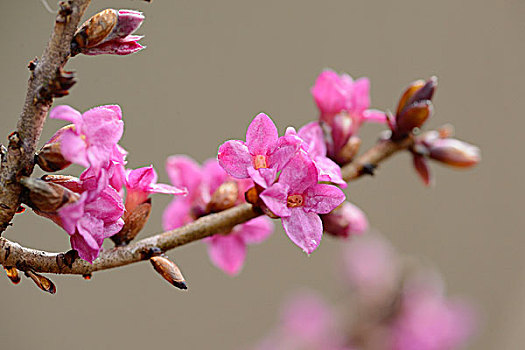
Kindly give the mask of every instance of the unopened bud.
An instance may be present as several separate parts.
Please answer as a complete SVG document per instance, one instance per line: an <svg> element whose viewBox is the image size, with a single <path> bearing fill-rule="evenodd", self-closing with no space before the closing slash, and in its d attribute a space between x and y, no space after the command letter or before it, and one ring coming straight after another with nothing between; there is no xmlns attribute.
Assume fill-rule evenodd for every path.
<svg viewBox="0 0 525 350"><path fill-rule="evenodd" d="M67 175L45 175L41 177L41 180L46 182L55 184L60 185L76 193L80 193L84 192L83 183L79 178Z"/></svg>
<svg viewBox="0 0 525 350"><path fill-rule="evenodd" d="M31 270L29 270L25 272L26 276L32 279L35 284L42 290L51 294L55 294L56 292L56 288L53 282L47 278L43 276L38 274Z"/></svg>
<svg viewBox="0 0 525 350"><path fill-rule="evenodd" d="M111 237L111 239L115 244L117 246L122 246L126 245L134 239L137 235L143 228L147 222L149 218L151 211L151 200L149 197L146 201L136 206L130 211L126 211L123 217L124 222L124 226L122 227L121 231Z"/></svg>
<svg viewBox="0 0 525 350"><path fill-rule="evenodd" d="M215 213L231 208L236 204L239 194L239 188L237 183L233 181L229 181L220 185L218 189L214 192L209 203L207 205L206 211L209 213Z"/></svg>
<svg viewBox="0 0 525 350"><path fill-rule="evenodd" d="M154 268L163 278L176 287L180 289L187 289L186 282L180 270L177 265L168 259L162 256L155 256L149 259Z"/></svg>
<svg viewBox="0 0 525 350"><path fill-rule="evenodd" d="M426 100L422 101L416 102L403 109L401 114L397 115L396 124L396 133L399 135L405 135L411 132L415 128L419 128L422 126L432 113L433 108L430 100Z"/></svg>
<svg viewBox="0 0 525 350"><path fill-rule="evenodd" d="M437 77L432 77L425 82L421 80L415 81L409 86L400 99L398 105L395 118L395 123L393 120L389 120L389 124L394 132L393 137L396 138L406 137L415 128L420 128L432 113L432 105L431 100L437 86Z"/></svg>
<svg viewBox="0 0 525 350"><path fill-rule="evenodd" d="M61 170L71 165L71 162L67 161L63 156L61 152L60 141L60 137L65 131L70 129L74 127L73 125L67 125L56 132L52 137L42 148L35 156L35 161L43 171L53 172Z"/></svg>
<svg viewBox="0 0 525 350"><path fill-rule="evenodd" d="M418 154L413 154L413 164L416 171L426 186L430 186L432 183L432 178L429 166L428 165L427 159L423 156Z"/></svg>
<svg viewBox="0 0 525 350"><path fill-rule="evenodd" d="M49 183L42 180L27 177L23 177L20 181L24 187L26 187L29 191L29 204L32 208L42 212L53 213L65 205L74 202L79 199L79 195L68 189L60 185L53 183Z"/></svg>
<svg viewBox="0 0 525 350"><path fill-rule="evenodd" d="M130 35L138 29L144 20L144 16L140 12L131 10L122 10L106 9L96 14L82 24L73 37L72 46L72 56L81 53L88 55L111 54L126 55L140 50L143 48L137 41L143 37Z"/></svg>
<svg viewBox="0 0 525 350"><path fill-rule="evenodd" d="M433 159L454 167L466 168L471 167L479 163L481 157L479 148L475 146L459 140L450 138L448 139L439 139L434 141L429 148L429 157Z"/></svg>
<svg viewBox="0 0 525 350"><path fill-rule="evenodd" d="M321 216L324 231L329 234L334 236L346 238L353 234L363 234L368 228L368 221L363 211L359 208L349 202L345 202L330 213Z"/></svg>
<svg viewBox="0 0 525 350"><path fill-rule="evenodd" d="M13 267L4 267L4 271L5 270L8 277L14 284L18 284L20 281L21 280L17 269Z"/></svg>
<svg viewBox="0 0 525 350"><path fill-rule="evenodd" d="M349 163L357 154L359 150L361 143L361 139L356 136L352 136L344 146L340 150L336 157L336 162L341 166Z"/></svg>

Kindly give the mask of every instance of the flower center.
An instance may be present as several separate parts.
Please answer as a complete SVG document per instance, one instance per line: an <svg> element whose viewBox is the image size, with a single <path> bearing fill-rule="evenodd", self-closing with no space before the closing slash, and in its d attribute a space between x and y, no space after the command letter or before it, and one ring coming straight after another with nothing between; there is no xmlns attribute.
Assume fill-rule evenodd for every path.
<svg viewBox="0 0 525 350"><path fill-rule="evenodd" d="M266 160L266 156L262 155L256 155L254 158L254 168L257 170L261 168L268 168Z"/></svg>
<svg viewBox="0 0 525 350"><path fill-rule="evenodd" d="M304 202L304 200L302 195L296 195L289 195L287 198L287 207L291 208L303 206Z"/></svg>

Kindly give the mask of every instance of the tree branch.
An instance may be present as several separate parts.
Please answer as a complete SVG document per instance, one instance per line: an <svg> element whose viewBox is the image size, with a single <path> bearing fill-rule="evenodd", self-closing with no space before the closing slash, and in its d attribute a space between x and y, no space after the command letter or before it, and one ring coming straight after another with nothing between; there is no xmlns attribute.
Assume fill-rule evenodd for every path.
<svg viewBox="0 0 525 350"><path fill-rule="evenodd" d="M233 208L218 213L205 216L182 227L146 238L124 247L118 247L102 252L97 260L90 264L78 258L69 268L60 262L61 254L45 252L23 247L0 236L0 265L15 267L23 271L30 269L37 272L49 273L86 275L96 271L108 269L131 264L140 261L149 259L157 250L164 252L218 233L228 232L233 226L243 223L262 214L248 203L244 203ZM346 181L352 181L367 173L364 169L368 167L376 168L378 164L398 151L409 148L413 143L413 138L396 142L381 139L376 145L347 165L342 168L343 175Z"/></svg>
<svg viewBox="0 0 525 350"><path fill-rule="evenodd" d="M8 227L20 204L20 195L22 191L22 185L18 182L22 176L28 176L32 173L34 164L34 156L36 149L48 111L53 101L53 97L57 96L53 90L56 85L57 79L61 78L62 68L69 58L71 41L78 25L91 0L71 0L61 2L55 22L54 30L46 48L40 60L35 60L30 63L31 76L29 80L25 103L17 125L17 130L9 136L8 148L2 155L2 160L0 174L0 234Z"/></svg>

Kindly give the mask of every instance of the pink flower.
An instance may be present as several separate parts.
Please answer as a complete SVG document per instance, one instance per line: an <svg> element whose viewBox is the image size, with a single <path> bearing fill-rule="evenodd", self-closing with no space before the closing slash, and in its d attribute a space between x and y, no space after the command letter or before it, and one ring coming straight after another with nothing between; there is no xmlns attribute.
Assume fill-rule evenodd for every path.
<svg viewBox="0 0 525 350"><path fill-rule="evenodd" d="M324 123L331 137L327 142L329 156L334 159L338 158L339 151L345 146L351 136L356 135L362 123L366 121L371 122L386 123L386 113L373 109L369 109L370 105L370 98L369 94L370 84L368 78L361 78L354 81L348 74L339 75L335 72L331 70L326 70L319 75L314 86L311 91L315 101L320 111L320 121Z"/></svg>
<svg viewBox="0 0 525 350"><path fill-rule="evenodd" d="M301 141L301 147L308 155L315 165L318 170L319 181L335 183L344 188L348 185L346 183L342 178L340 167L332 160L326 157L327 149L324 141L323 132L318 122L312 122L302 127L297 133L293 127L289 127L286 131L286 136L297 136Z"/></svg>
<svg viewBox="0 0 525 350"><path fill-rule="evenodd" d="M207 206L216 190L224 183L234 181L238 189L237 203L244 203L244 193L249 187L253 186L253 182L247 179L240 180L230 177L222 168L214 158L204 162L202 167L189 157L183 156L173 156L167 159L166 168L172 182L175 186L188 188L188 196L174 199L166 209L163 216L163 225L166 230L170 230L179 227L200 217L207 214ZM266 217L260 217L236 226L227 234L217 234L204 240L208 246L208 254L213 264L232 276L239 273L245 261L247 245L261 243L273 232L273 225L270 219Z"/></svg>
<svg viewBox="0 0 525 350"><path fill-rule="evenodd" d="M59 209L59 214L61 221L61 225L71 237L70 240L72 248L78 251L80 257L89 262L93 262L98 256L101 250L104 239L112 236L120 231L124 223L121 217L124 213L124 207L121 197L110 185L102 190L98 196L90 199L87 192L82 193L80 199Z"/></svg>
<svg viewBox="0 0 525 350"><path fill-rule="evenodd" d="M119 106L115 105L109 105L97 107L89 110L82 114L71 107L63 105L55 108L51 111L49 117L53 119L61 119L73 123L74 127L66 130L60 135L60 147L62 154L66 160L83 166L87 168L93 166L97 172L101 167L105 166L112 156L114 150L123 133L123 126L121 110Z"/></svg>
<svg viewBox="0 0 525 350"><path fill-rule="evenodd" d="M328 214L345 200L345 195L340 189L332 185L318 184L318 171L313 162L308 157L302 150L282 171L277 182L262 192L260 197L269 209L275 214L281 218L284 229L291 240L308 254L312 253L320 243L323 229L321 220L318 214Z"/></svg>
<svg viewBox="0 0 525 350"><path fill-rule="evenodd" d="M363 211L356 206L349 202L345 201L342 205L334 210L330 213L321 216L325 232L335 236L346 238L354 234L362 234L368 230L368 221Z"/></svg>
<svg viewBox="0 0 525 350"><path fill-rule="evenodd" d="M152 166L140 168L134 170L130 170L127 172L125 185L127 190L126 203L126 209L129 211L133 210L136 206L147 200L148 196L152 193L158 193L176 195L186 195L187 191L186 189L163 184L157 184L157 174Z"/></svg>
<svg viewBox="0 0 525 350"><path fill-rule="evenodd" d="M145 48L137 42L144 37L142 36L132 35L141 25L144 20L144 15L140 12L132 10L127 10L121 9L118 12L109 8L105 13L108 19L117 21L112 31L107 34L107 36L94 45L77 45L84 40L73 40L76 45L73 49L73 54L81 53L87 55L113 54L118 55L126 55L134 53ZM76 34L75 39L80 35L82 35L81 30ZM111 22L105 25L111 25Z"/></svg>
<svg viewBox="0 0 525 350"><path fill-rule="evenodd" d="M443 350L460 348L472 334L474 329L474 313L467 305L458 301L447 300L440 292L429 286L413 286L404 293L401 305L401 310L393 324L391 350Z"/></svg>
<svg viewBox="0 0 525 350"><path fill-rule="evenodd" d="M258 350L278 350L282 349L293 350L304 350L308 349L327 350L350 350L345 344L345 338L338 326L337 316L330 306L319 296L311 292L304 292L293 296L284 306L280 322L275 331L254 348Z"/></svg>
<svg viewBox="0 0 525 350"><path fill-rule="evenodd" d="M386 117L383 112L369 109L370 103L369 91L370 85L368 78L361 78L354 81L350 75L344 73L339 75L332 70L325 70L320 74L311 90L312 94L321 114L320 119L330 125L332 125L333 118L338 114L344 111L349 113L352 117L359 125L364 121L378 122L382 123L386 122Z"/></svg>
<svg viewBox="0 0 525 350"><path fill-rule="evenodd" d="M270 186L275 180L278 172L282 170L290 160L296 153L300 143L293 137L278 137L277 128L269 117L262 113L256 116L248 128L246 136L246 143L238 140L231 140L226 142L220 146L218 157L219 163L230 176L240 179L250 178L256 183L264 188Z"/></svg>

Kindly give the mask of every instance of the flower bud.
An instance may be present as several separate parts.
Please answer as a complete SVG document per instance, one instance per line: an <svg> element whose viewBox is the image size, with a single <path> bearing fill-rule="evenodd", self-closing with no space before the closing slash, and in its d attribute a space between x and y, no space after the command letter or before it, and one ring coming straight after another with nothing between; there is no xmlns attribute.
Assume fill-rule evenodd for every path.
<svg viewBox="0 0 525 350"><path fill-rule="evenodd" d="M415 128L420 128L430 116L432 113L433 108L430 100L416 102L407 107L403 109L402 113L397 116L396 125L396 134L404 136L411 132Z"/></svg>
<svg viewBox="0 0 525 350"><path fill-rule="evenodd" d="M4 270L5 270L8 277L11 281L12 283L17 284L21 281L18 271L15 267L5 267L4 265Z"/></svg>
<svg viewBox="0 0 525 350"><path fill-rule="evenodd" d="M437 77L432 77L425 82L421 80L415 81L409 86L400 99L398 105L395 118L395 123L393 120L389 120L391 127L394 132L393 137L398 139L407 136L415 128L420 128L432 113L432 105L431 100L437 86Z"/></svg>
<svg viewBox="0 0 525 350"><path fill-rule="evenodd" d="M149 198L144 202L136 206L130 211L126 211L123 218L124 224L120 232L110 237L113 242L118 246L122 246L126 245L133 240L142 229L148 220L151 212L151 199Z"/></svg>
<svg viewBox="0 0 525 350"><path fill-rule="evenodd" d="M72 191L60 185L53 183L49 183L42 180L26 177L22 177L21 184L29 190L29 205L34 209L41 212L54 213L63 206L67 204L72 203L79 199L80 196Z"/></svg>
<svg viewBox="0 0 525 350"><path fill-rule="evenodd" d="M416 171L426 186L430 186L432 183L432 178L428 163L425 157L421 155L413 153L413 164Z"/></svg>
<svg viewBox="0 0 525 350"><path fill-rule="evenodd" d="M150 261L156 271L165 279L170 283L176 287L180 289L188 289L184 278L180 270L177 265L165 257L161 256L155 256L151 258L150 257Z"/></svg>
<svg viewBox="0 0 525 350"><path fill-rule="evenodd" d="M209 213L215 213L231 208L235 205L239 195L239 191L238 184L233 181L229 181L220 185L218 189L212 194L210 201L207 205L206 211Z"/></svg>
<svg viewBox="0 0 525 350"><path fill-rule="evenodd" d="M367 231L368 227L368 221L363 211L349 202L345 202L329 214L321 215L324 231L329 234L338 237L347 238L353 234L361 234Z"/></svg>
<svg viewBox="0 0 525 350"><path fill-rule="evenodd" d="M52 137L42 148L35 156L35 163L37 163L41 169L45 171L52 172L58 171L64 169L72 164L63 157L61 150L60 143L60 138L63 133L68 130L73 128L73 125L67 125L56 132Z"/></svg>
<svg viewBox="0 0 525 350"><path fill-rule="evenodd" d="M429 157L448 165L461 168L467 168L476 165L480 160L480 151L478 147L456 139L447 138L449 139L438 139L433 142L432 143L429 148Z"/></svg>
<svg viewBox="0 0 525 350"><path fill-rule="evenodd" d="M67 175L45 175L41 177L41 180L46 182L55 184L60 185L76 193L80 193L84 192L84 188L82 186L82 182L79 178Z"/></svg>
<svg viewBox="0 0 525 350"><path fill-rule="evenodd" d="M140 12L131 10L122 10L106 9L96 14L82 24L75 34L72 43L72 56L82 53L87 55L110 54L125 55L136 52L144 48L137 42L143 37L130 35L140 27L145 17Z"/></svg>
<svg viewBox="0 0 525 350"><path fill-rule="evenodd" d="M354 131L354 121L348 113L343 112L338 114L334 117L331 126L331 136L332 142L329 143L330 146L328 151L329 155L335 158L337 155L346 144Z"/></svg>
<svg viewBox="0 0 525 350"><path fill-rule="evenodd" d="M56 288L53 282L47 278L34 272L34 271L29 270L25 272L26 276L32 279L35 284L42 290L51 294L55 294L56 292Z"/></svg>

